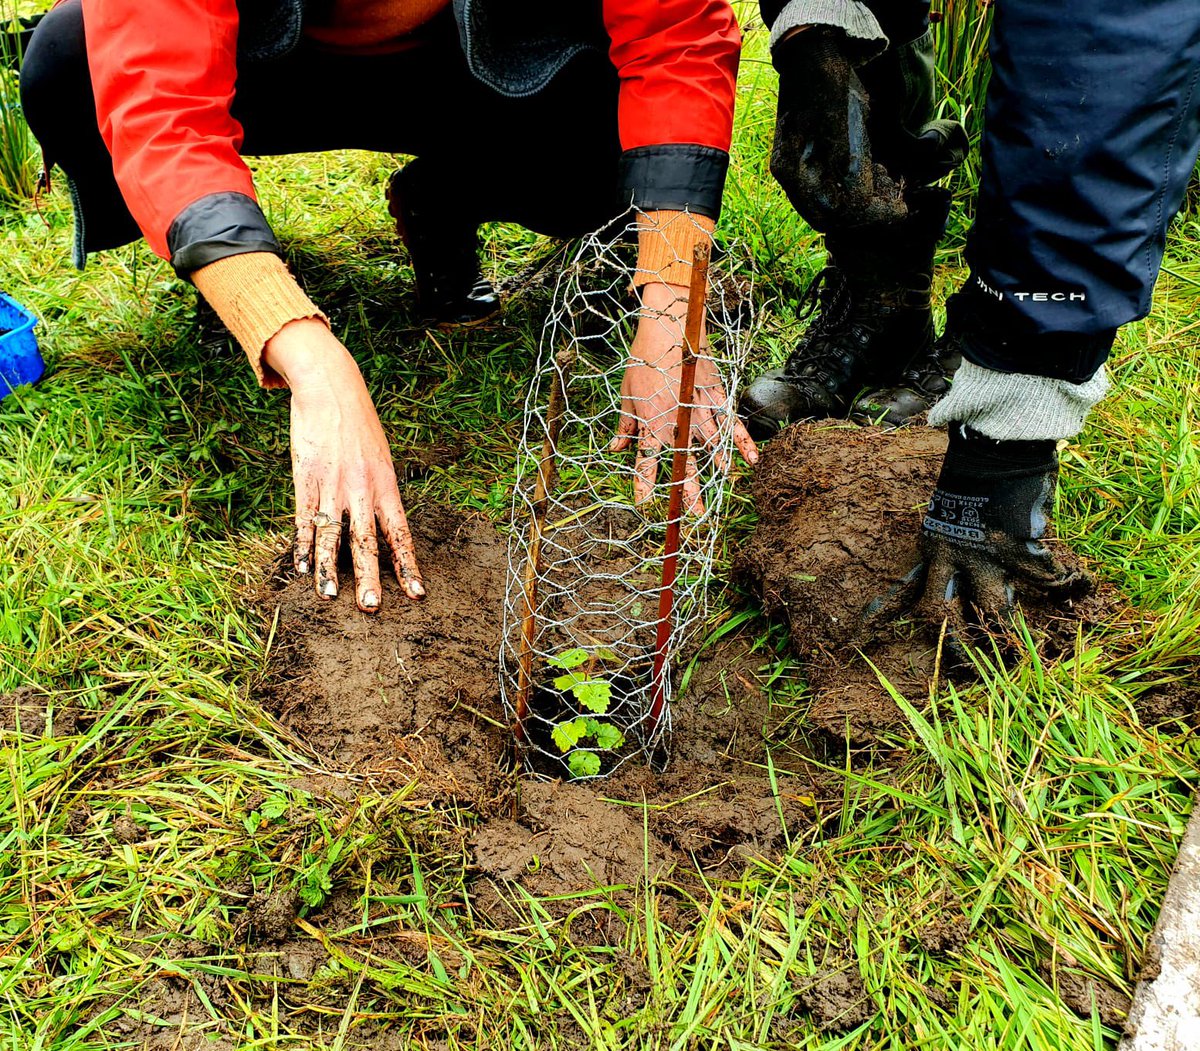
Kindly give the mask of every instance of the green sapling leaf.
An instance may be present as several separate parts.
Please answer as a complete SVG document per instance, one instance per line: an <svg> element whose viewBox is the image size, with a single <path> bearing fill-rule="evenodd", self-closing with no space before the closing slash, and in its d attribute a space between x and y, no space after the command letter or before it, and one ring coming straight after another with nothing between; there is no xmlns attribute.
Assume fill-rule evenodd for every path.
<svg viewBox="0 0 1200 1051"><path fill-rule="evenodd" d="M580 740L587 732L587 721L581 717L555 725L552 729L551 734L554 742L561 752L566 753L576 746Z"/></svg>
<svg viewBox="0 0 1200 1051"><path fill-rule="evenodd" d="M607 712L611 698L611 688L609 683L601 679L588 679L572 687L572 691L581 705L594 713L601 714Z"/></svg>
<svg viewBox="0 0 1200 1051"><path fill-rule="evenodd" d="M577 691L580 686L591 681L585 673L577 671L571 671L568 674L556 677L553 681L554 687L558 690L564 692L568 690L577 695Z"/></svg>
<svg viewBox="0 0 1200 1051"><path fill-rule="evenodd" d="M591 777L599 774L601 765L599 757L590 751L576 749L571 753L568 762L569 767L573 775L577 777Z"/></svg>
<svg viewBox="0 0 1200 1051"><path fill-rule="evenodd" d="M624 737L621 731L615 726L604 721L588 720L590 732L596 743L597 748L607 750L619 749L624 744Z"/></svg>
<svg viewBox="0 0 1200 1051"><path fill-rule="evenodd" d="M587 651L581 648L573 648L557 656L548 658L547 663L552 667L566 670L575 668L589 660Z"/></svg>

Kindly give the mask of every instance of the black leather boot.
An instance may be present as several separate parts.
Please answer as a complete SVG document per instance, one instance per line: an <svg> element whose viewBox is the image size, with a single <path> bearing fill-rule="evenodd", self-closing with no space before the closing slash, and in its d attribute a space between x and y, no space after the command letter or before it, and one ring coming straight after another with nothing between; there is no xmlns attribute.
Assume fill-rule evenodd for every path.
<svg viewBox="0 0 1200 1051"><path fill-rule="evenodd" d="M455 225L460 206L451 201L439 202L436 188L429 186L420 159L393 173L386 191L390 214L396 221L397 232L408 249L414 272L419 309L423 319L440 326L470 326L487 320L499 312L501 304L498 294L479 269L477 225Z"/></svg>
<svg viewBox="0 0 1200 1051"><path fill-rule="evenodd" d="M879 424L888 427L903 426L919 415L926 412L950 390L952 376L962 362L961 336L955 320L958 298L956 293L947 300L947 319L944 333L922 354L907 369L898 384L865 394L856 401L850 416L858 422Z"/></svg>
<svg viewBox="0 0 1200 1051"><path fill-rule="evenodd" d="M933 255L949 211L949 192L937 187L912 192L908 199L909 215L903 222L880 227L860 227L827 235L830 264L806 291L801 309L817 315L782 369L771 370L750 383L742 397L740 411L752 436L759 440L771 437L790 421L846 415L866 389L899 386L908 368L929 354L934 343L930 291Z"/></svg>

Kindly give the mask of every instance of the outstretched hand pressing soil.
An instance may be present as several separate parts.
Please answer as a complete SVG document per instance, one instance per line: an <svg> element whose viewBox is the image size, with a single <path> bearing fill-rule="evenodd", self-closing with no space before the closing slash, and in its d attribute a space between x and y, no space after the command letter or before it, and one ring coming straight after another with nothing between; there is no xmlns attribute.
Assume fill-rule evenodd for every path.
<svg viewBox="0 0 1200 1051"><path fill-rule="evenodd" d="M814 697L809 722L838 737L865 742L905 721L880 679L882 675L901 695L918 702L944 661L942 626L902 617L896 622L867 622L863 617L868 604L896 587L919 564L918 530L944 458L946 435L927 426L890 431L844 425L804 424L790 426L766 448L752 484L759 521L755 534L735 559L734 574L760 594L766 613L786 618L795 652L803 660ZM1037 598L1025 602L1032 623L1056 645L1073 635L1075 621L1096 615L1103 599L1088 599L1068 612ZM1063 562L1077 562L1070 552L1056 546L1055 552Z"/></svg>

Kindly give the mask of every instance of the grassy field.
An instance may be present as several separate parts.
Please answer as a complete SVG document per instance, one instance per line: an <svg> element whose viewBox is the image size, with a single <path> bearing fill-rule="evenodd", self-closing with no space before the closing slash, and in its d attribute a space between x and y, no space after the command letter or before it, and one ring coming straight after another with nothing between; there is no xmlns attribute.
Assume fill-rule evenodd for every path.
<svg viewBox="0 0 1200 1051"><path fill-rule="evenodd" d="M136 1047L182 1001L200 1014L154 1048L545 1048L1096 1049L1114 1046L1119 1031L1099 1001L1132 988L1200 776L1193 726L1169 701L1188 688L1193 715L1200 644L1200 213L1179 218L1150 317L1123 330L1111 365L1116 389L1064 455L1058 530L1129 603L1113 624L1081 633L1073 652L1050 664L1031 655L1008 669L983 661L980 683L912 700L911 729L884 748L835 750L823 773L838 788L782 856L746 862L739 875L690 881L684 904L666 880L580 898L577 911L610 910L624 921L620 945L594 944L560 911L526 900L522 925L498 930L473 915L466 837L477 818L419 783L357 796L314 790L312 755L252 700L276 640L250 601L269 561L285 547L290 513L286 397L258 390L239 352L196 319L194 293L141 246L106 254L81 275L68 268L69 209L60 190L42 206L0 209L0 285L38 313L50 377L0 404L0 692L29 691L5 703L0 748L0 1039L12 1051ZM254 162L266 208L309 289L360 362L397 452L459 437L467 454L404 488L408 505L441 504L504 521L521 411L546 296L516 293L503 328L452 336L413 329L409 270L388 226L381 187L396 158L350 153ZM766 326L755 368L782 358L796 333L788 306L823 262L820 247L765 174L775 99L761 33L752 33L741 86L735 156L721 232L740 268L755 275ZM305 901L294 935L322 948L324 963L302 981L245 934L248 900L291 886ZM846 1033L823 1032L800 1006L805 983L832 944L870 992L869 1017ZM722 590L710 626L762 639L760 677L804 734L802 679L774 627ZM486 231L487 269L508 276L552 245L513 227ZM962 201L938 261L938 302L961 276ZM754 526L741 468L725 550ZM921 935L950 912L965 918L947 945ZM383 952L399 936L418 951Z"/></svg>

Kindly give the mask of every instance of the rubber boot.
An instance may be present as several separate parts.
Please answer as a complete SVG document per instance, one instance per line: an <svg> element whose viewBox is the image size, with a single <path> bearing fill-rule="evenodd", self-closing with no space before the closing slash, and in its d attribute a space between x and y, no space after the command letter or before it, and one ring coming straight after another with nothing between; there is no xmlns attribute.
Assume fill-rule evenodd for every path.
<svg viewBox="0 0 1200 1051"><path fill-rule="evenodd" d="M475 325L493 317L500 309L499 295L481 272L478 255L477 225L454 221L461 218L461 204L438 192L419 158L393 174L386 191L390 214L395 219L397 232L408 249L414 272L419 310L424 320L446 327Z"/></svg>
<svg viewBox="0 0 1200 1051"><path fill-rule="evenodd" d="M857 228L827 235L830 263L804 294L801 311L811 311L817 315L782 369L771 370L750 383L742 397L740 411L753 438L767 439L794 420L846 415L866 388L899 386L908 367L929 354L934 341L930 295L933 255L948 217L950 194L939 188L927 188L909 193L909 215L903 222L882 227Z"/></svg>

